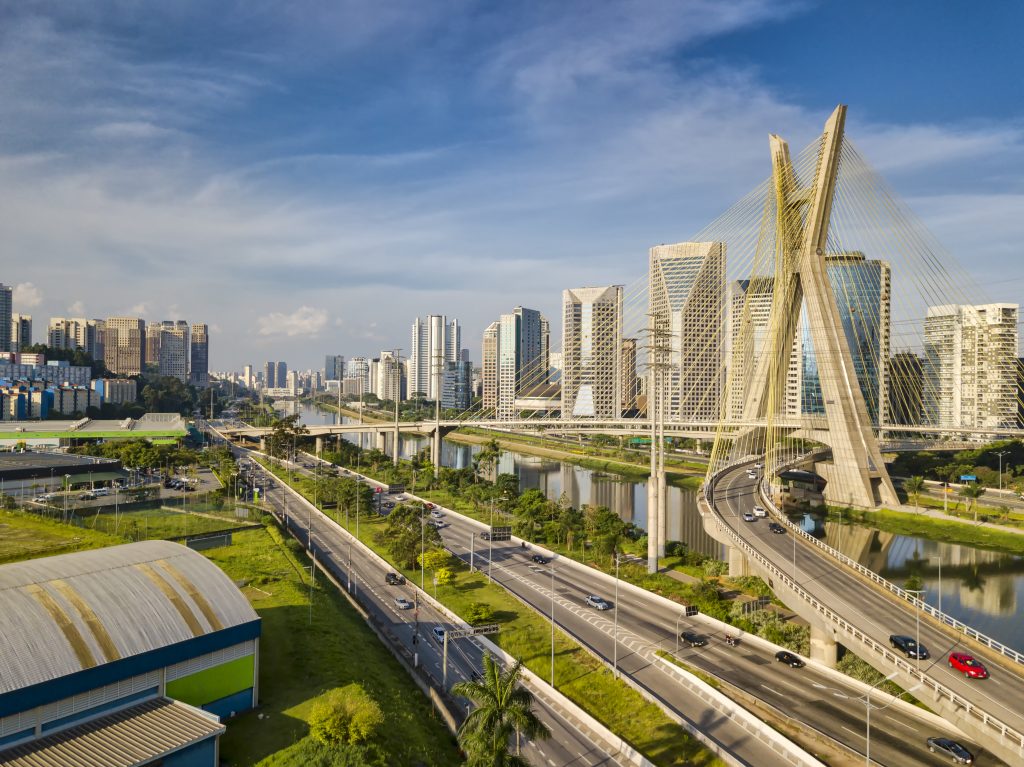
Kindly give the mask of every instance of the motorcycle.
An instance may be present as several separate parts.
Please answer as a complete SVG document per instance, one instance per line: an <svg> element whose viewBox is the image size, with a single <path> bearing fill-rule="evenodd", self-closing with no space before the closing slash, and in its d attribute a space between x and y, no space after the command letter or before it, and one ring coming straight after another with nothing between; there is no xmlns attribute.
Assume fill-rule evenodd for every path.
<svg viewBox="0 0 1024 767"><path fill-rule="evenodd" d="M729 635L725 635L725 641L728 646L733 647L737 646L739 642L739 638Z"/></svg>

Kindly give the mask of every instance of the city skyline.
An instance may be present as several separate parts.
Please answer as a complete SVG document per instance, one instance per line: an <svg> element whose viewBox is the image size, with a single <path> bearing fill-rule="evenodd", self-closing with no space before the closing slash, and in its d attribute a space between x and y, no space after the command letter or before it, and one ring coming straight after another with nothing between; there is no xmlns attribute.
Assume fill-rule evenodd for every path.
<svg viewBox="0 0 1024 767"><path fill-rule="evenodd" d="M1020 8L993 9L984 19L957 2L944 15L928 14L919 2L900 9L850 9L842 23L879 39L878 54L858 68L819 58L813 72L798 62L813 53L795 41L815 38L837 22L837 10L817 4L747 3L653 5L642 19L612 2L578 26L578 7L502 11L500 25L469 4L383 17L358 4L341 11L271 20L257 14L228 27L198 6L116 20L101 4L91 9L5 9L0 42L12 128L0 141L0 176L5 182L5 245L20 257L7 280L15 286L15 311L40 317L80 315L84 304L93 316L205 316L217 339L212 367L229 370L287 353L298 368L317 367L326 348L368 357L407 338L406 315L446 312L461 319L466 338L480 338L495 306L519 303L558 319L560 290L581 283L628 284L642 275L650 246L690 239L704 222L768 173L762 152L768 131L786 132L799 146L838 100L855 104L851 135L950 251L971 262L991 301L1016 301L1024 276L999 267L1019 263L1018 167L1024 160L1016 82L1006 75ZM929 41L962 34L987 42L949 60L932 52ZM428 43L454 12L465 24L445 33L444 53ZM355 72L368 72L388 89L360 88ZM898 60L900 84L877 82ZM977 90L971 83L994 76L1005 87ZM401 56L379 46L382 39L403 39ZM298 39L310 53L308 64L293 60ZM54 282L51 276L83 266L74 280ZM550 45L573 28L572 46ZM376 311L382 305L402 306L404 316Z"/></svg>

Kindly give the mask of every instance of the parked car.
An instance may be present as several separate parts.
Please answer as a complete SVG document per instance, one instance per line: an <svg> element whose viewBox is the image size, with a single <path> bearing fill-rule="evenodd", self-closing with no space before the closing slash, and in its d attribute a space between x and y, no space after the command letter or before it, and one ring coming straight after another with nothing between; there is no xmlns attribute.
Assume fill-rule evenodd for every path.
<svg viewBox="0 0 1024 767"><path fill-rule="evenodd" d="M85 492L80 495L80 500L95 500L97 497L97 495L91 492Z"/></svg>
<svg viewBox="0 0 1024 767"><path fill-rule="evenodd" d="M600 611L611 609L612 605L600 596L594 595L588 595L585 599L585 603L589 606Z"/></svg>
<svg viewBox="0 0 1024 767"><path fill-rule="evenodd" d="M682 631L680 635L680 639L692 647L702 647L707 645L707 640L702 636L692 631Z"/></svg>
<svg viewBox="0 0 1024 767"><path fill-rule="evenodd" d="M405 577L401 574L390 572L386 574L385 579L387 585L403 585L405 582Z"/></svg>
<svg viewBox="0 0 1024 767"><path fill-rule="evenodd" d="M796 655L788 651L783 650L776 653L775 656L776 661L783 663L793 668L801 668L805 666L805 662Z"/></svg>
<svg viewBox="0 0 1024 767"><path fill-rule="evenodd" d="M532 561L538 564L543 565L548 563L550 559L538 554L536 554L531 557Z"/></svg>
<svg viewBox="0 0 1024 767"><path fill-rule="evenodd" d="M742 516L743 520L747 522L754 522L756 518L755 517L752 512L744 512Z"/></svg>
<svg viewBox="0 0 1024 767"><path fill-rule="evenodd" d="M965 653L954 652L949 655L948 662L950 667L965 674L966 677L971 678L983 679L989 676L987 670L983 664L972 656Z"/></svg>
<svg viewBox="0 0 1024 767"><path fill-rule="evenodd" d="M930 752L942 754L952 758L954 763L959 764L974 764L974 757L972 753L959 743L951 739L938 737L931 737L926 740L926 744Z"/></svg>
<svg viewBox="0 0 1024 767"><path fill-rule="evenodd" d="M775 521L769 523L768 527L771 532L775 534L785 534L786 530L782 525Z"/></svg>
<svg viewBox="0 0 1024 767"><path fill-rule="evenodd" d="M434 637L438 642L443 643L445 636L445 628L438 626L434 626L432 629L432 633Z"/></svg>
<svg viewBox="0 0 1024 767"><path fill-rule="evenodd" d="M49 499L45 496L41 496L34 497L33 502L41 504L43 504L47 503Z"/></svg>
<svg viewBox="0 0 1024 767"><path fill-rule="evenodd" d="M412 601L404 597L396 597L394 601L397 608L403 610L412 609L413 605Z"/></svg>
<svg viewBox="0 0 1024 767"><path fill-rule="evenodd" d="M891 635L889 638L890 644L893 648L901 651L909 658L922 659L928 659L930 655L927 649L924 645L919 645L914 638L904 635Z"/></svg>

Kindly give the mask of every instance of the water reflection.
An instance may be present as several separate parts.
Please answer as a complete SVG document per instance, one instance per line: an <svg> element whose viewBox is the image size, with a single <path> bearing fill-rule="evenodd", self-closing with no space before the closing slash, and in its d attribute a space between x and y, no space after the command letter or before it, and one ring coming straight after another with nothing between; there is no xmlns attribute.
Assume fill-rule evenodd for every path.
<svg viewBox="0 0 1024 767"><path fill-rule="evenodd" d="M901 587L910 578L920 579L925 601L980 631L1012 647L1024 648L1024 623L1018 615L1018 604L1024 597L1024 557L913 536L890 533L865 526L845 524L808 514L790 518L805 530Z"/></svg>
<svg viewBox="0 0 1024 767"><path fill-rule="evenodd" d="M646 483L621 478L551 459L503 451L497 462L498 472L518 475L520 489L537 488L552 500L558 500L564 493L571 505L578 507L587 504L607 506L623 519L645 529L647 524L647 498ZM723 547L705 532L697 507L695 491L671 487L667 489L668 516L667 523L667 539L685 541L692 549L717 558L723 558ZM298 402L274 403L285 414L299 413L302 422L309 426L338 423L338 414L320 410ZM442 440L441 461L444 466L454 468L470 467L479 447ZM413 435L400 435L399 454L407 459L429 445L427 438ZM363 435L363 448L377 445L374 434ZM384 448L390 453L393 435L385 435ZM343 438L359 445L359 435L349 434ZM342 416L341 423L354 423L352 419Z"/></svg>

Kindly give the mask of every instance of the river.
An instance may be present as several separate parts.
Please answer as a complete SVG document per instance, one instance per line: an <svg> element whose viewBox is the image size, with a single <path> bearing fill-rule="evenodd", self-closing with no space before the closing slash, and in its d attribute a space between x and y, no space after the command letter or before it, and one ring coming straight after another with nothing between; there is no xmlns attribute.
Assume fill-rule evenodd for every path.
<svg viewBox="0 0 1024 767"><path fill-rule="evenodd" d="M922 578L925 600L985 634L1018 649L1024 648L1024 622L1016 609L1024 600L1024 558L1016 556L911 536L885 533L871 527L827 522L808 514L802 521L803 528L900 586L912 573ZM539 487L549 499L558 499L564 492L574 506L591 504L607 506L625 520L646 529L647 515L646 482L606 474L565 462L504 450L498 460L498 472L518 475L521 490ZM705 532L696 505L695 491L668 487L669 516L667 523L669 540L681 540L695 550L718 559L723 557L723 547ZM286 414L298 413L306 425L336 424L338 415L301 402L279 402L274 406ZM479 447L442 440L442 465L456 468L468 467ZM408 458L427 445L425 437L400 437L400 455ZM344 437L358 443L356 434ZM364 447L372 446L369 435Z"/></svg>

